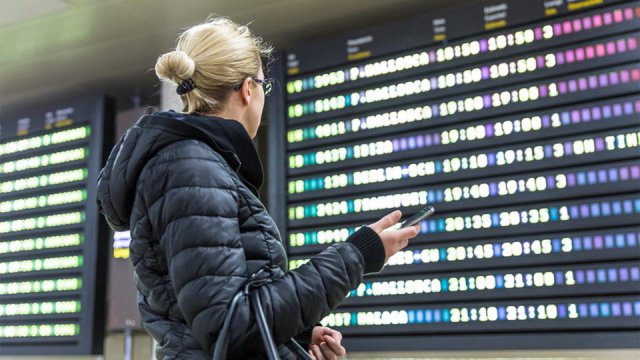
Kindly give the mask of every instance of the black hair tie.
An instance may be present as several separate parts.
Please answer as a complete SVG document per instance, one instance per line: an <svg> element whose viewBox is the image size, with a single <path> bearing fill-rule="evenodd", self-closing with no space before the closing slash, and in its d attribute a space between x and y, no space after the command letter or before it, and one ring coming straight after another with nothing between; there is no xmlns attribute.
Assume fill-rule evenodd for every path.
<svg viewBox="0 0 640 360"><path fill-rule="evenodd" d="M191 91L195 88L195 85L191 79L185 79L187 80L183 80L181 84L179 84L176 90L177 94L182 95L183 95Z"/></svg>

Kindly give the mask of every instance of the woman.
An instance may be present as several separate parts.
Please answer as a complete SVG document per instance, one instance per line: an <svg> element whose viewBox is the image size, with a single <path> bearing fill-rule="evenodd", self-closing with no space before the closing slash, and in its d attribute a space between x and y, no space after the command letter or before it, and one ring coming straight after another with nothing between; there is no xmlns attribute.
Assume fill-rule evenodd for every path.
<svg viewBox="0 0 640 360"><path fill-rule="evenodd" d="M163 55L157 60L156 71L158 78L175 82L184 105L183 113L161 112L143 116L123 137L114 148L100 176L98 202L111 227L117 230L131 229L131 253L138 293L138 304L145 328L158 343L156 352L159 359L210 359L233 296L260 270L272 280L250 290L257 291L281 358L295 358L287 343L292 337L304 345L315 359L334 359L345 354L339 332L316 324L341 302L347 293L358 286L364 273L380 271L387 259L407 244L417 233L417 227L382 232L399 221L401 214L397 211L357 231L344 243L333 245L299 268L287 272L287 258L276 226L259 199L257 191L263 180L262 167L252 141L258 130L266 94L271 88L264 76L262 59L270 57L271 49L245 27L223 18L215 17L184 32L179 38L176 50ZM264 350L249 302L244 298L232 316L228 354L230 359L259 358Z"/></svg>

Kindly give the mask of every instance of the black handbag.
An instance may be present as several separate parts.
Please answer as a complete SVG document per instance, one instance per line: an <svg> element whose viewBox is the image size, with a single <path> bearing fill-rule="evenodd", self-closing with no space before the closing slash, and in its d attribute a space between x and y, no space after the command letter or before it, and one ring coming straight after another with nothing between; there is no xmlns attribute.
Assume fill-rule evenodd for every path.
<svg viewBox="0 0 640 360"><path fill-rule="evenodd" d="M268 360L275 360L279 359L279 354L264 313L258 293L250 290L264 284L272 281L270 276L264 277L267 273L264 268L251 276L243 288L234 297L230 305L214 348L213 356L213 360L226 360L229 340L229 329L231 325L231 320L242 298L248 296L261 335L262 341L265 347ZM293 339L284 344L300 359L305 360L312 360L311 356L306 352L304 348Z"/></svg>

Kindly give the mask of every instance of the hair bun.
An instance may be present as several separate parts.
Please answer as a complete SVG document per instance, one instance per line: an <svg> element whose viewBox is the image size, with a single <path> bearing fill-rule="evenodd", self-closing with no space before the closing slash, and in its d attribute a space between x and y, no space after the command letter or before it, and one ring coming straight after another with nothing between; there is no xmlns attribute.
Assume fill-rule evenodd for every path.
<svg viewBox="0 0 640 360"><path fill-rule="evenodd" d="M171 80L179 84L184 80L190 79L193 75L195 71L195 62L186 52L178 50L179 51L174 51L161 55L156 62L155 69L157 75L159 79L166 79Z"/></svg>

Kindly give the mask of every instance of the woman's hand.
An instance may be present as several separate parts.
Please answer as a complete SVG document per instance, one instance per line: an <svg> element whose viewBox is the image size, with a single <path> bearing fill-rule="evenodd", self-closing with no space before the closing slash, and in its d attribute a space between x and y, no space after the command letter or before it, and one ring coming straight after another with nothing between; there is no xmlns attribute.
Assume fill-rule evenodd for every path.
<svg viewBox="0 0 640 360"><path fill-rule="evenodd" d="M385 250L385 265L389 258L408 245L409 239L414 238L419 232L420 228L419 224L402 229L397 230L389 229L398 223L402 216L401 210L397 210L380 219L375 223L368 226L377 233L382 240Z"/></svg>
<svg viewBox="0 0 640 360"><path fill-rule="evenodd" d="M334 360L346 355L345 347L341 346L342 334L338 331L322 326L317 326L313 328L309 353L314 360Z"/></svg>

